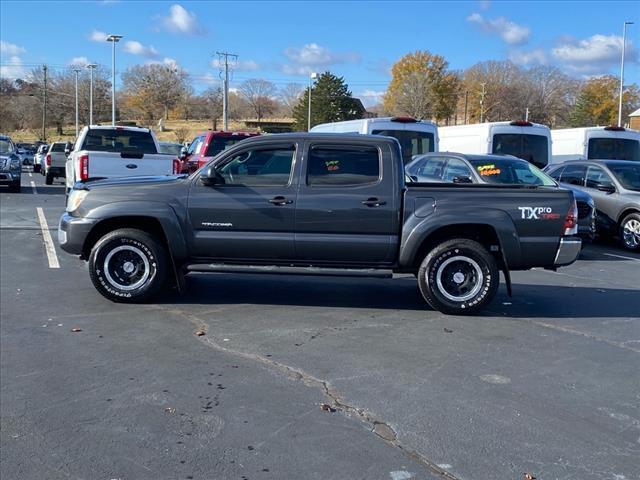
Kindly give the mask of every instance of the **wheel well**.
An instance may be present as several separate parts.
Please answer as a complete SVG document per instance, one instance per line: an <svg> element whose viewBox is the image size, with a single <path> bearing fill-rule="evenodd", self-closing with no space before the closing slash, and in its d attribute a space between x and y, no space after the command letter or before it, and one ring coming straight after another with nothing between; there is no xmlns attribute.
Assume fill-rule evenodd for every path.
<svg viewBox="0 0 640 480"><path fill-rule="evenodd" d="M165 247L169 251L167 239L161 224L158 220L152 217L136 216L129 216L125 217L119 217L111 218L101 221L91 230L84 243L81 258L88 259L92 249L99 239L108 233L117 229L126 228L133 228L144 231L153 235L160 240Z"/></svg>
<svg viewBox="0 0 640 480"><path fill-rule="evenodd" d="M494 248L496 246L500 247L500 243L495 229L489 225L485 224L459 224L457 225L450 225L437 229L424 239L414 258L413 263L414 267L418 269L426 254L438 244L449 239L456 238L462 238L474 240L483 245L489 252L495 256L497 261L501 268L503 267L503 261L501 253Z"/></svg>
<svg viewBox="0 0 640 480"><path fill-rule="evenodd" d="M618 225L621 225L622 221L630 214L635 213L640 213L640 211L635 208L628 208L622 212L619 216L618 221Z"/></svg>

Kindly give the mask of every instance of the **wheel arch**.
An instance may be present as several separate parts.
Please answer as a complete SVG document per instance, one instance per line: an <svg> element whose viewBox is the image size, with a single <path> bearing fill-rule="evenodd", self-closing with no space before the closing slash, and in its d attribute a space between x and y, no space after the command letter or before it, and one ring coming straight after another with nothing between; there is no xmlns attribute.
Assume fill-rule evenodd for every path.
<svg viewBox="0 0 640 480"><path fill-rule="evenodd" d="M628 206L630 207L625 207L619 215L618 218L617 223L620 227L621 225L623 220L629 215L634 213L636 214L640 214L640 210L638 207L632 206Z"/></svg>

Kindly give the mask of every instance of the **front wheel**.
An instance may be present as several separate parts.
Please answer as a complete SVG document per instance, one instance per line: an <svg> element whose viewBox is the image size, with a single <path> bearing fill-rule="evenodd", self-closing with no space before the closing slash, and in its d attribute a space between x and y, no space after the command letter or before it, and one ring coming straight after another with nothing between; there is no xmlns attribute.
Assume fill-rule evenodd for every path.
<svg viewBox="0 0 640 480"><path fill-rule="evenodd" d="M429 252L423 260L418 273L418 281L420 290L424 298L434 309L447 314L468 315L476 313L481 310L493 300L499 285L499 271L495 258L478 242L467 239L452 239L442 243Z"/></svg>
<svg viewBox="0 0 640 480"><path fill-rule="evenodd" d="M620 225L620 240L623 247L632 251L640 250L640 213L631 213L623 219Z"/></svg>
<svg viewBox="0 0 640 480"><path fill-rule="evenodd" d="M160 292L164 287L168 269L168 258L165 248L161 243L148 233L137 229L120 229L108 233L97 242L91 252L89 259L89 273L94 286L104 297L115 302L132 303L140 302Z"/></svg>

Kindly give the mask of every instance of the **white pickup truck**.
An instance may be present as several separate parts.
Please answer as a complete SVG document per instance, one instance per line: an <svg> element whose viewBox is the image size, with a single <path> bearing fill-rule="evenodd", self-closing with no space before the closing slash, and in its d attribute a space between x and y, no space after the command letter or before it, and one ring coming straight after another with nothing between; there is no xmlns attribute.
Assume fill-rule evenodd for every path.
<svg viewBox="0 0 640 480"><path fill-rule="evenodd" d="M67 193L72 189L75 183L108 178L138 176L156 176L171 175L180 170L180 163L174 155L160 153L158 141L152 131L147 128L120 126L87 126L82 129L78 138L68 155L66 163L66 186Z"/></svg>

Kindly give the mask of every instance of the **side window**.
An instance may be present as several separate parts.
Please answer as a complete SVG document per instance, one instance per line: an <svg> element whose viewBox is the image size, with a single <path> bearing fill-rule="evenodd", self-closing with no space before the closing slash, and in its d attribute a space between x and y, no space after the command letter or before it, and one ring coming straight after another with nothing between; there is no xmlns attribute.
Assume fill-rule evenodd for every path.
<svg viewBox="0 0 640 480"><path fill-rule="evenodd" d="M447 163L446 167L445 167L442 180L445 182L453 182L454 178L459 177L468 177L473 179L472 173L468 167L463 161L459 159L451 158Z"/></svg>
<svg viewBox="0 0 640 480"><path fill-rule="evenodd" d="M550 177L557 181L560 181L561 175L564 169L564 167L559 167L561 168L556 168L551 170L547 173Z"/></svg>
<svg viewBox="0 0 640 480"><path fill-rule="evenodd" d="M434 182L442 181L446 159L442 157L429 157L422 162L416 170L415 172L410 172L414 175L418 176L421 181Z"/></svg>
<svg viewBox="0 0 640 480"><path fill-rule="evenodd" d="M308 186L359 185L372 184L378 182L380 175L380 154L378 148L366 146L361 147L327 146L311 146L309 153L307 167L307 182Z"/></svg>
<svg viewBox="0 0 640 480"><path fill-rule="evenodd" d="M611 177L601 168L592 166L588 168L586 180L586 187L591 188L597 188L598 184L608 183L613 184Z"/></svg>
<svg viewBox="0 0 640 480"><path fill-rule="evenodd" d="M190 155L194 154L199 154L200 151L203 144L204 138L201 136L195 138L190 145L187 152L189 156Z"/></svg>
<svg viewBox="0 0 640 480"><path fill-rule="evenodd" d="M245 150L235 155L232 159L216 169L224 180L224 185L251 186L286 186L289 182L295 151L294 145L287 147L283 147Z"/></svg>
<svg viewBox="0 0 640 480"><path fill-rule="evenodd" d="M566 167L561 176L561 182L567 183L573 185L584 186L584 182L586 174L586 167L581 165L570 165Z"/></svg>

